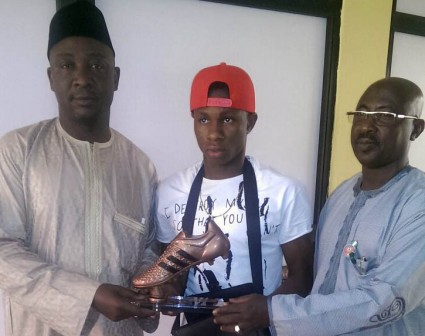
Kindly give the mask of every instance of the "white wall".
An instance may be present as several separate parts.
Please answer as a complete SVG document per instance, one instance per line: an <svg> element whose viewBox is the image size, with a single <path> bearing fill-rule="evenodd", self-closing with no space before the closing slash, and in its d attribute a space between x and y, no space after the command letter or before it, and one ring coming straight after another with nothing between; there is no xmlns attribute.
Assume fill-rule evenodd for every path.
<svg viewBox="0 0 425 336"><path fill-rule="evenodd" d="M425 72L423 71L425 56L425 37L401 33L394 33L394 39L391 70L391 76L402 77L410 80L416 83L422 90L425 95ZM425 171L425 157L424 153L425 145L425 131L421 136L411 143L409 159L410 159L410 164ZM422 111L422 118L425 118L425 113ZM425 2L423 6L425 10Z"/></svg>
<svg viewBox="0 0 425 336"><path fill-rule="evenodd" d="M425 4L423 0L397 0L396 11L419 16L424 16L425 18Z"/></svg>
<svg viewBox="0 0 425 336"><path fill-rule="evenodd" d="M95 3L104 12L116 53L116 64L121 67L121 82L113 103L111 125L143 148L156 164L162 178L201 159L193 132L189 108L189 92L192 78L200 69L223 61L243 67L252 77L256 90L259 120L248 140L248 152L286 174L301 180L306 185L312 205L314 198L325 36L326 19L191 0L129 0L123 1L99 0ZM56 102L47 82L46 69L48 65L46 54L48 26L55 9L53 0L15 0L0 2L0 99L1 103L0 122L0 135L12 129L56 115ZM170 326L163 323L155 335L166 335Z"/></svg>
<svg viewBox="0 0 425 336"><path fill-rule="evenodd" d="M25 0L4 1L0 2L0 110L0 136L12 129L43 119L49 118L56 115L55 108L56 104L53 96L50 94L46 72L46 68L48 64L46 55L47 49L48 24L55 11L55 0L39 0L35 1ZM0 304L0 335L4 335L4 306ZM0 291L0 302L2 301L2 296Z"/></svg>
<svg viewBox="0 0 425 336"><path fill-rule="evenodd" d="M50 91L46 71L48 65L47 54L47 41L49 22L55 11L55 1L49 0L39 0L35 2L28 0L16 0L12 1L0 1L0 87L0 136L7 131L46 118L52 117L56 115L55 107L56 103Z"/></svg>
<svg viewBox="0 0 425 336"><path fill-rule="evenodd" d="M416 83L422 90L425 95L425 72L423 71L425 56L425 37L395 32L394 37L391 68L391 76L402 77L406 78ZM411 164L425 171L425 158L424 154L425 144L425 132L411 144L410 154L409 156ZM398 0L396 10L399 12L425 17L425 2L422 0ZM423 110L421 118L425 118L425 114Z"/></svg>
<svg viewBox="0 0 425 336"><path fill-rule="evenodd" d="M281 171L298 178L307 185L313 203L318 140L325 29L325 19L190 0L132 1L120 2L108 0L98 0L97 3L107 18L117 56L117 63L122 69L121 85L115 99L112 117L112 125L123 132L148 152L158 167L160 175L164 177L201 159L192 130L192 121L189 111L189 92L192 78L199 69L224 61L243 67L251 75L256 89L259 120L248 141L248 152L271 164Z"/></svg>

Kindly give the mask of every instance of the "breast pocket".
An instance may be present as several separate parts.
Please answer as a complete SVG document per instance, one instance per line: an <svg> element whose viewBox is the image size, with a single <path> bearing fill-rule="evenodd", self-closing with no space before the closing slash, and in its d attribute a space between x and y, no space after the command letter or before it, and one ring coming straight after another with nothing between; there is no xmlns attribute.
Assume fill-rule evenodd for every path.
<svg viewBox="0 0 425 336"><path fill-rule="evenodd" d="M120 271L123 272L131 277L139 268L142 261L148 232L148 225L144 219L140 222L118 213L115 213L114 218L114 224L113 233L115 237L120 237L119 239L115 239L116 246L114 248L117 252Z"/></svg>

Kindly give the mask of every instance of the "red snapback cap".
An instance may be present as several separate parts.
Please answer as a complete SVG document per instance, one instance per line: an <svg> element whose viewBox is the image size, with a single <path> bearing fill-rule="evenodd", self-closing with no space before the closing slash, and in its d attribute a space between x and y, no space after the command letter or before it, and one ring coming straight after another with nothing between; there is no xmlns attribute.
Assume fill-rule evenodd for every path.
<svg viewBox="0 0 425 336"><path fill-rule="evenodd" d="M255 95L253 83L249 75L242 69L238 67L229 65L225 63L220 63L219 65L208 67L203 69L197 73L193 80L191 89L190 102L190 110L192 111L198 108L207 107L226 107L241 110L248 112L255 112ZM208 92L210 85L215 82L223 82L229 87L229 98L208 98Z"/></svg>

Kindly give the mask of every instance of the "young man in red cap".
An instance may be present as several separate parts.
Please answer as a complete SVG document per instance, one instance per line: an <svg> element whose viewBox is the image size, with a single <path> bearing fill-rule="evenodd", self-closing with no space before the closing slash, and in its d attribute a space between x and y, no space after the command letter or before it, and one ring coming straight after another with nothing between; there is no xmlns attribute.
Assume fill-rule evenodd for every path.
<svg viewBox="0 0 425 336"><path fill-rule="evenodd" d="M115 55L103 15L94 5L87 1L78 1L59 10L51 21L47 56L50 62L48 73L51 88L55 93L58 103L59 117L13 131L3 137L0 141L0 287L5 293L7 335L27 336L68 335L143 335L143 328L152 332L157 324L157 319L145 318L154 315L152 311L140 308L130 302L139 300L140 295L129 289L131 276L150 264L156 257L151 248L155 232L151 220L152 199L157 182L156 171L150 159L125 137L109 127L110 108L119 80L119 69L115 65Z"/></svg>
<svg viewBox="0 0 425 336"><path fill-rule="evenodd" d="M231 247L228 259L217 258L212 265L204 263L191 268L188 273L185 295L229 298L251 293L270 294L274 292L287 293L297 293L304 296L309 293L312 281L312 243L311 239L312 223L311 209L302 186L272 169L245 155L247 136L255 126L256 122L254 86L248 74L241 68L223 63L201 70L194 78L191 90L190 105L196 138L204 158L201 162L164 180L158 188L158 240L167 245L182 230L197 236L207 231L206 224L211 218L229 238ZM289 271L288 278L282 284L282 259L284 255ZM194 317L187 316L190 323Z"/></svg>

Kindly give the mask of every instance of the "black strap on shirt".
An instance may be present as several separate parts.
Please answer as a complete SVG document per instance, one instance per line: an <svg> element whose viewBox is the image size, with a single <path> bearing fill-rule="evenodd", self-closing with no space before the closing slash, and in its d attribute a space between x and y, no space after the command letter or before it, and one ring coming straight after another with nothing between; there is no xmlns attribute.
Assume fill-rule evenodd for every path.
<svg viewBox="0 0 425 336"><path fill-rule="evenodd" d="M245 157L243 168L243 178L245 202L245 207L247 227L248 243L252 277L254 288L254 293L263 294L262 258L261 247L261 232L260 223L259 204L257 184L254 170L249 160ZM193 235L193 227L204 174L204 167L202 166L195 178L190 191L185 212L182 221L182 227L186 234Z"/></svg>

